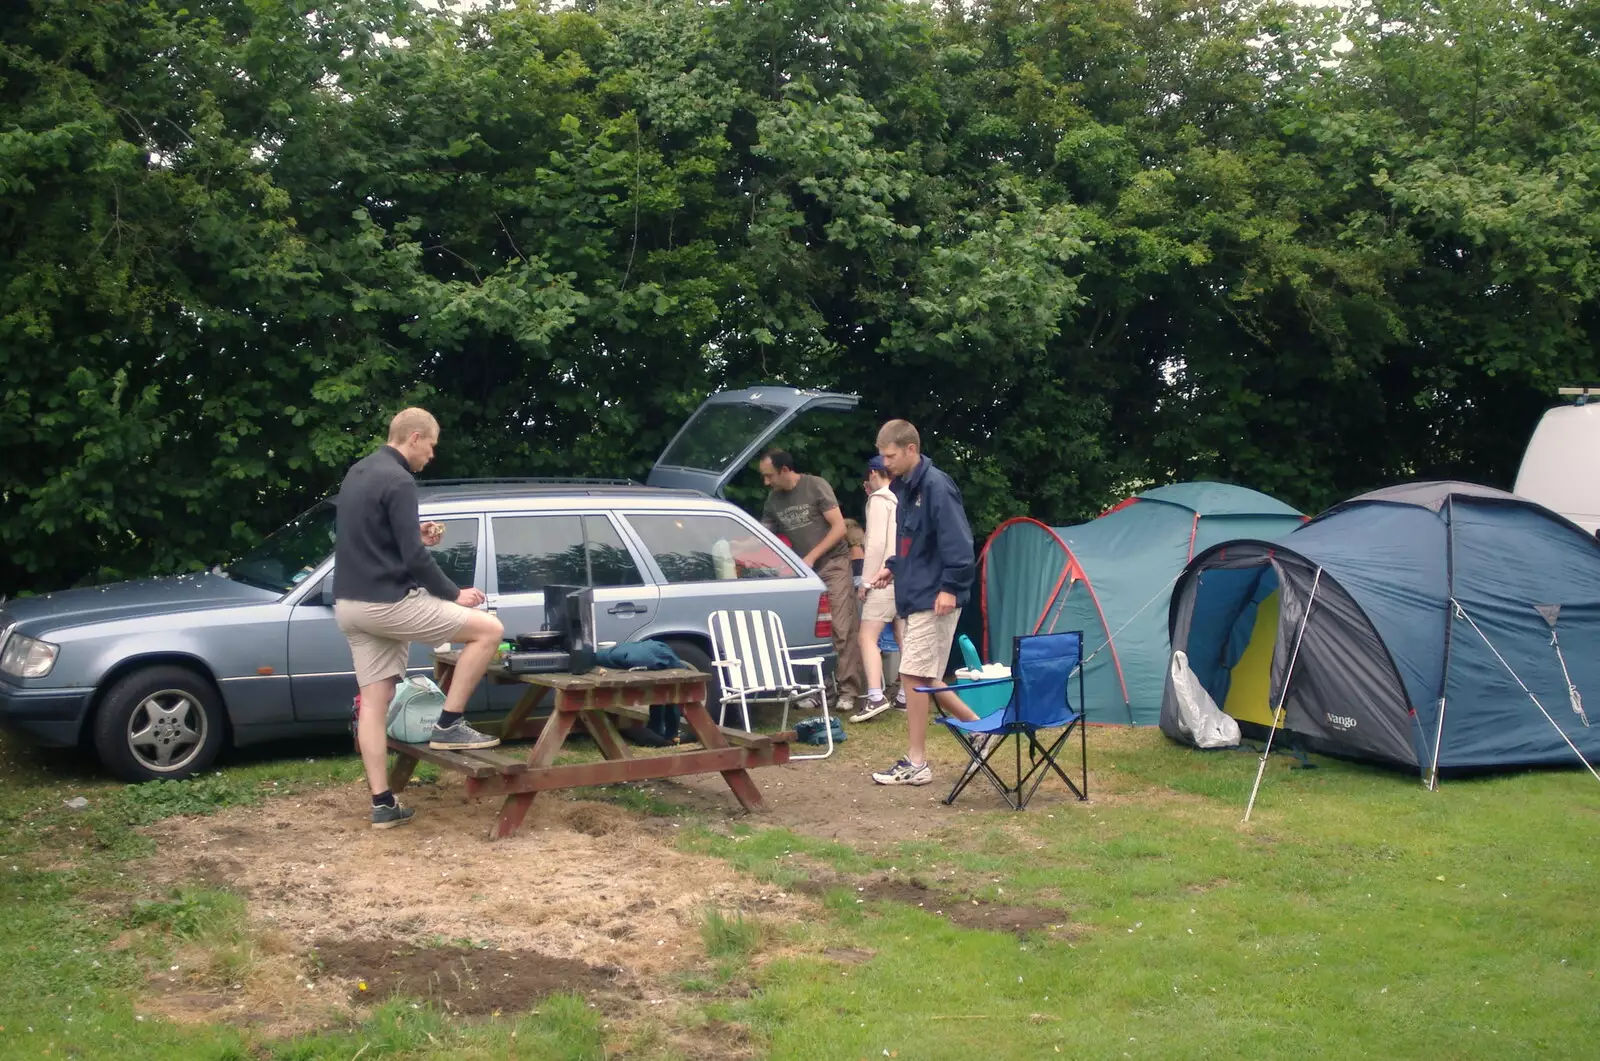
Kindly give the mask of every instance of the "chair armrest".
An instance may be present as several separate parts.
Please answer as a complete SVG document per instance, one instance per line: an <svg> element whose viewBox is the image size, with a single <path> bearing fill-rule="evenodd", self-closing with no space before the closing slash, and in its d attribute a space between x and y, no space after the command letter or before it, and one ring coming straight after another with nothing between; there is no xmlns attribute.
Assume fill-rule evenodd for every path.
<svg viewBox="0 0 1600 1061"><path fill-rule="evenodd" d="M962 690L980 688L1012 682L1012 677L989 679L971 682L963 682L956 685L915 687L917 692L935 692L945 689L958 692Z"/></svg>
<svg viewBox="0 0 1600 1061"><path fill-rule="evenodd" d="M790 664L796 666L821 666L825 664L825 657L817 657L795 658L791 657Z"/></svg>

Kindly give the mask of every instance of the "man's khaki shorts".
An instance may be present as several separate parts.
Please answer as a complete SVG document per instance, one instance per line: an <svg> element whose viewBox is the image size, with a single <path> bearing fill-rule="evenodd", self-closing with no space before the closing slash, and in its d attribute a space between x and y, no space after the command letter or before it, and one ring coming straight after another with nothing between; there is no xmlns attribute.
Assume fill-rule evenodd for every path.
<svg viewBox="0 0 1600 1061"><path fill-rule="evenodd" d="M961 614L961 608L955 608L948 615L938 616L931 610L913 613L906 618L899 673L912 677L942 680Z"/></svg>
<svg viewBox="0 0 1600 1061"><path fill-rule="evenodd" d="M897 617L893 587L870 591L862 607L861 617L862 621L873 622L893 623Z"/></svg>
<svg viewBox="0 0 1600 1061"><path fill-rule="evenodd" d="M431 646L453 640L472 614L471 610L450 601L441 600L420 589L414 589L398 602L382 603L337 599L335 606L336 623L349 641L358 685L363 687L388 679L405 677L410 643L419 642Z"/></svg>

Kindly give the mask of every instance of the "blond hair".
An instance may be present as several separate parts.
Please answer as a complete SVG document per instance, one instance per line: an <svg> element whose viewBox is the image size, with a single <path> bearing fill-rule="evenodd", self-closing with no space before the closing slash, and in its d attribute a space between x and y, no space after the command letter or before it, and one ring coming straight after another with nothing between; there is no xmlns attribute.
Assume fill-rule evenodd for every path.
<svg viewBox="0 0 1600 1061"><path fill-rule="evenodd" d="M391 421L388 433L388 443L396 445L404 444L415 433L430 439L437 439L439 432L439 425L434 416L420 407L408 407L396 414Z"/></svg>
<svg viewBox="0 0 1600 1061"><path fill-rule="evenodd" d="M882 447L888 445L904 448L915 446L920 450L920 437L916 428L906 420L897 419L884 423L877 436L877 446Z"/></svg>
<svg viewBox="0 0 1600 1061"><path fill-rule="evenodd" d="M864 544L864 531L860 524L852 518L848 518L843 521L847 532L845 538L848 545L853 548Z"/></svg>

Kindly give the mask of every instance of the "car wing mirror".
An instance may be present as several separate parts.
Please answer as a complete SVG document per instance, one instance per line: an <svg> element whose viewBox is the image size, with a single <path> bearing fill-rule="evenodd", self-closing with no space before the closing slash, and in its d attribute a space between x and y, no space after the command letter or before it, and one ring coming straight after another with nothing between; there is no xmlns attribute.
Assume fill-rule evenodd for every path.
<svg viewBox="0 0 1600 1061"><path fill-rule="evenodd" d="M329 608L333 608L335 604L333 578L331 573L322 580L318 590L318 594L321 604Z"/></svg>

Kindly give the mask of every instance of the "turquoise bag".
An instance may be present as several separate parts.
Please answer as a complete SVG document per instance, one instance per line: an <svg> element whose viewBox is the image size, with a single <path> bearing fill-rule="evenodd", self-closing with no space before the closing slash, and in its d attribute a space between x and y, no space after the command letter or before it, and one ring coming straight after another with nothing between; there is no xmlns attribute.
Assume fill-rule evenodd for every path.
<svg viewBox="0 0 1600 1061"><path fill-rule="evenodd" d="M407 743L424 743L430 739L439 715L445 704L445 694L430 677L419 675L410 677L400 683L388 709L387 718L387 732L391 738Z"/></svg>

